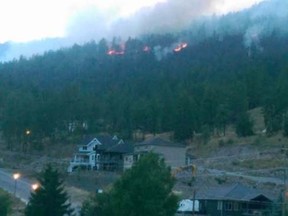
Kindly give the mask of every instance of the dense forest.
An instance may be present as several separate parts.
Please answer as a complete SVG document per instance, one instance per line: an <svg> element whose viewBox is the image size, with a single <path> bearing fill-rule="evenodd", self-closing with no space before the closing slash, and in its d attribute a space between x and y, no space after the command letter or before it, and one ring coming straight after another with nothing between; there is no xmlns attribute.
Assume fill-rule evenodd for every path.
<svg viewBox="0 0 288 216"><path fill-rule="evenodd" d="M133 131L138 130L148 133L174 132L174 138L181 141L192 138L194 133L217 133L225 135L226 126L233 124L239 137L253 134L252 123L247 111L256 107L262 107L268 135L288 127L288 38L275 33L264 37L247 47L243 41L243 35L239 34L219 35L215 33L195 42L188 32L178 34L150 35L124 40L115 37L111 43L104 39L98 42L92 41L83 45L76 44L72 47L48 52L28 58L24 57L0 64L0 120L3 136L9 143L22 142L29 138L38 141L44 137L61 138L70 133L82 134L103 132L116 133L127 139L132 138ZM28 130L33 133L26 134Z"/></svg>

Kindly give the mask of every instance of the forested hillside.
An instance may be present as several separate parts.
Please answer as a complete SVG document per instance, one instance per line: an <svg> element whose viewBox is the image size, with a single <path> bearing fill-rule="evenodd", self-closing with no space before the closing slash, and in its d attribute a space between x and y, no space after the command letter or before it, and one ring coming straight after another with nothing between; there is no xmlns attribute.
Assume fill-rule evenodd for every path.
<svg viewBox="0 0 288 216"><path fill-rule="evenodd" d="M116 37L111 41L104 39L53 51L48 51L42 55L35 55L29 58L24 57L8 62L0 62L0 122L3 135L10 145L17 143L39 142L44 137L49 137L55 140L65 137L70 133L79 134L106 132L120 134L123 138L130 139L136 130L148 133L174 132L174 139L181 141L192 138L195 133L218 133L224 135L227 125L233 125L238 136L248 136L253 134L253 122L247 111L256 107L261 107L264 115L267 134L271 135L281 130L288 135L288 39L285 24L288 18L285 9L276 14L271 9L280 6L276 1L262 3L247 11L197 22L189 29L178 33L144 35L134 38L123 39ZM9 44L1 44L2 50L9 49Z"/></svg>
<svg viewBox="0 0 288 216"><path fill-rule="evenodd" d="M157 133L169 131L175 132L175 139L182 140L193 137L193 132L212 132L225 133L225 127L229 124L234 124L239 135L245 136L253 133L250 127L252 123L246 111L256 107L263 107L267 130L270 134L287 126L286 114L288 106L288 38L272 35L261 40L261 49L255 45L248 48L243 45L243 37L239 35L232 35L221 37L215 35L193 44L187 32L184 40L179 40L181 35L151 35L136 39L131 38L124 42L117 38L110 44L104 39L98 43L92 41L82 46L76 45L70 48L47 52L43 55L33 57L29 59L22 58L0 65L0 76L1 126L4 136L8 139L22 139L26 130L33 130L33 139L46 136L57 136L75 125L77 133L86 133L103 132L118 133L127 138L131 138L132 132L137 129L151 133Z"/></svg>

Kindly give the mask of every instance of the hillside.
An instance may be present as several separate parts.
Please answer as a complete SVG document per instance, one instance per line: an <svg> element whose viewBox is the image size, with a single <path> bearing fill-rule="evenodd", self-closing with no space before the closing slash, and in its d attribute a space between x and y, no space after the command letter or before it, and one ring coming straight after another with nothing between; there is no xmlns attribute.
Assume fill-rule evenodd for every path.
<svg viewBox="0 0 288 216"><path fill-rule="evenodd" d="M247 111L256 107L264 107L267 132L271 134L282 129L286 120L284 114L288 108L287 95L287 38L271 36L262 39L262 51L251 49L252 55L244 45L241 35L227 36L219 41L218 37L214 36L196 44L182 43L177 43L180 48L180 52L175 48L160 60L154 52L144 51L139 51L147 44L152 47L159 43L163 47L176 43L179 37L171 35L152 35L144 40L130 39L125 42L125 54L116 41L110 49L105 39L97 44L93 42L80 46L76 45L71 48L48 53L28 59L22 58L16 61L0 64L1 87L0 102L0 119L4 138L10 138L11 149L14 143L25 142L23 135L28 128L32 132L29 139L36 143L43 137L53 137L56 141L66 136L68 131L76 134L104 132L117 133L128 139L132 138L133 131L139 129L146 133L160 133L173 131L176 139L182 141L193 136L193 131L197 133L217 131L222 134L228 124L236 125L245 122L249 124L249 117ZM166 49L160 48L161 54Z"/></svg>
<svg viewBox="0 0 288 216"><path fill-rule="evenodd" d="M228 129L226 136L214 136L204 144L202 139L195 140L190 143L190 153L196 157L193 162L198 168L197 173L191 187L188 185L191 180L192 175L189 169L177 175L177 182L176 189L184 198L191 197L191 190L218 185L240 183L251 187L260 188L276 198L280 197L283 190L284 180L287 176L286 171L288 163L287 157L288 139L279 133L273 136L267 136L264 131L265 126L262 112L260 107L249 111L255 123L254 127L255 135L243 138L239 138L235 133L233 129Z"/></svg>
<svg viewBox="0 0 288 216"><path fill-rule="evenodd" d="M251 116L255 122L254 129L256 133L252 136L241 138L236 135L233 128L229 128L226 135L214 135L204 143L200 133L191 141L188 147L190 153L194 155L193 164L197 165L197 170L195 179L192 183L192 189L190 185L192 174L189 169L183 171L176 175L177 182L174 190L178 192L182 198L191 197L191 190L194 188L206 187L225 184L238 183L242 183L252 187L261 188L267 190L276 197L279 195L283 187L284 171L288 164L285 148L287 148L288 139L284 137L280 133L274 136L267 136L263 131L264 125L262 113L260 107L250 111ZM92 192L99 188L108 188L120 176L119 173L82 171L67 175L66 170L76 145L71 143L71 144L47 146L44 151L33 152L35 154L22 154L5 150L5 146L2 142L0 156L1 160L0 167L10 170L20 170L24 177L33 179L41 170L46 164L51 163L60 170L67 186L67 189L73 198L79 202L88 196L88 192ZM169 137L169 134L158 134L157 136ZM146 136L153 136L150 133Z"/></svg>
<svg viewBox="0 0 288 216"><path fill-rule="evenodd" d="M288 18L287 2L280 0L272 0L262 2L246 10L221 16L208 17L195 20L184 29L175 32L149 33L122 38L116 35L111 39L104 39L74 45L69 47L53 50L47 49L44 53L31 56L23 56L0 64L0 124L3 137L7 142L8 148L25 152L30 151L31 147L40 149L52 143L60 143L73 136L103 132L117 134L126 139L132 139L135 131L154 134L172 132L174 140L184 142L192 138L196 134L212 135L224 133L230 124L239 136L249 136L254 133L249 110L259 107L263 108L266 134L273 135L281 131L288 135L288 121L287 117L288 103L287 86L288 60L288 44L286 23ZM1 53L9 52L13 43L0 44Z"/></svg>
<svg viewBox="0 0 288 216"><path fill-rule="evenodd" d="M158 34L149 34L123 38L115 36L112 40L102 39L55 50L48 50L44 53L12 60L0 63L0 125L1 137L0 166L14 170L20 170L29 178L33 178L47 163L51 163L60 170L68 185L86 190L108 187L119 177L119 173L89 173L81 172L68 175L66 169L77 144L85 135L105 133L114 134L130 142L134 142L146 136L164 135L173 141L186 144L190 154L196 158L192 161L198 168L197 177L193 184L197 187L237 182L273 190L277 195L282 188L287 164L286 150L288 138L288 36L286 24L288 19L287 3L276 0L262 3L244 11L195 21L192 25L183 31ZM177 176L177 184L175 188L183 197L188 196L191 180L191 171L185 171ZM0 57L10 49L13 44L0 44Z"/></svg>

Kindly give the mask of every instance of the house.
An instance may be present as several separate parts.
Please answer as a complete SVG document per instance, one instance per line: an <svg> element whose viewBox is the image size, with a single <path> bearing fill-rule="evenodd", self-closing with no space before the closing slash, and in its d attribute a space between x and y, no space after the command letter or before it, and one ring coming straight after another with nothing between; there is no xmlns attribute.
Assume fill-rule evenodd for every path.
<svg viewBox="0 0 288 216"><path fill-rule="evenodd" d="M256 215L272 215L272 206L274 198L271 197L271 195L267 195L262 191L239 184L235 184L233 185L223 186L207 188L206 190L201 190L201 187L196 193L195 200L199 200L199 213L202 215L225 216Z"/></svg>
<svg viewBox="0 0 288 216"><path fill-rule="evenodd" d="M125 164L124 155L131 154L132 154L133 150L133 146L132 144L121 141L122 142L119 142L115 145L110 145L109 147L105 148L105 146L99 146L98 151L99 156L100 154L100 158L98 162L99 168L103 170L116 171L121 171L125 170Z"/></svg>
<svg viewBox="0 0 288 216"><path fill-rule="evenodd" d="M165 163L173 169L176 168L186 165L186 146L181 144L172 142L167 140L165 140L159 137L155 137L148 139L134 145L134 162L141 157L141 155L145 154L148 152L152 151L152 152L157 154L165 160Z"/></svg>
<svg viewBox="0 0 288 216"><path fill-rule="evenodd" d="M133 166L134 162L134 153L132 149L132 152L124 154L123 157L124 157L123 164L123 169L124 171L129 169Z"/></svg>
<svg viewBox="0 0 288 216"><path fill-rule="evenodd" d="M97 136L90 136L83 139L82 143L78 147L78 151L74 155L73 159L71 160L67 171L72 172L75 168L79 167L83 167L88 169L103 170L123 170L123 154L125 154L133 151L133 148L131 144L124 143L124 141L116 136L102 135Z"/></svg>

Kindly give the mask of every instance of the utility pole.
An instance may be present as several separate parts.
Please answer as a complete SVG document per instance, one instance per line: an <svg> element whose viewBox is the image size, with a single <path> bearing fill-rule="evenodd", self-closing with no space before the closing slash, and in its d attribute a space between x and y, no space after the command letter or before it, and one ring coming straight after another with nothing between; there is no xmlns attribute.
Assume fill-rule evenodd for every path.
<svg viewBox="0 0 288 216"><path fill-rule="evenodd" d="M192 210L193 216L195 215L195 204L196 198L195 200L196 194L196 190L195 185L196 175L197 169L196 165L192 165L192 178L194 181L193 196L193 205Z"/></svg>
<svg viewBox="0 0 288 216"><path fill-rule="evenodd" d="M283 170L284 174L283 179L283 193L282 197L283 201L282 204L282 216L285 216L286 212L286 190L287 192L286 184L286 180L287 176L286 178L287 173L286 171L286 167L284 167ZM284 152L284 158L286 162L287 160L288 152L288 148L283 147L281 150L283 154Z"/></svg>
<svg viewBox="0 0 288 216"><path fill-rule="evenodd" d="M284 167L284 180L283 178L284 183L283 196L282 211L282 216L285 216L286 212L286 170Z"/></svg>
<svg viewBox="0 0 288 216"><path fill-rule="evenodd" d="M193 209L192 207L193 216L195 215L195 202L196 190L194 185L193 194Z"/></svg>

